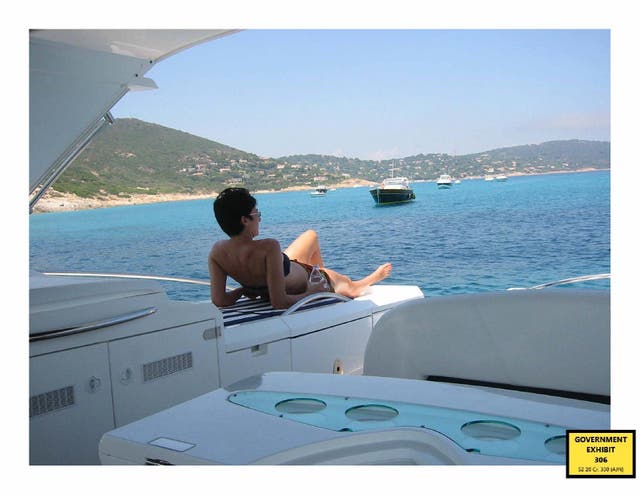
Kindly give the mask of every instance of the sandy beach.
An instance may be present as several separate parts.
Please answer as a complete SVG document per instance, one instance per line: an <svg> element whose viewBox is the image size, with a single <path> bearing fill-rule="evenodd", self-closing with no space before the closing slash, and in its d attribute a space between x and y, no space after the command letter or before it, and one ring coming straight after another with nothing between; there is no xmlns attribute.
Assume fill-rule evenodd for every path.
<svg viewBox="0 0 640 495"><path fill-rule="evenodd" d="M61 193L54 190L49 190L38 202L32 211L35 213L40 213L70 211L101 208L117 206L143 204L186 200L205 199L215 197L215 192L208 194L162 194L150 195L146 194L132 195L128 197L121 197L113 195L104 196L93 198L85 198L67 193Z"/></svg>

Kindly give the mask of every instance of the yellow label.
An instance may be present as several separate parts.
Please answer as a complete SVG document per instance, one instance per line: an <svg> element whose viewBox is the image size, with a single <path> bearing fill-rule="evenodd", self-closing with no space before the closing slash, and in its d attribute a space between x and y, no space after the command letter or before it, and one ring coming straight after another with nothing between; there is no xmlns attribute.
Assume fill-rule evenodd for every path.
<svg viewBox="0 0 640 495"><path fill-rule="evenodd" d="M602 430L600 431L567 431L567 477L595 476L600 477L635 477L635 430Z"/></svg>

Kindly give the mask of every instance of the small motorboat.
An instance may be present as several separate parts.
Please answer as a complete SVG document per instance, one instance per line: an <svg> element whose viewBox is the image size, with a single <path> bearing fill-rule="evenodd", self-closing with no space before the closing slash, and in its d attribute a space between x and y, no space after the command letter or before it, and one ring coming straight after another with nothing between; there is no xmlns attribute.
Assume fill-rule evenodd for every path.
<svg viewBox="0 0 640 495"><path fill-rule="evenodd" d="M453 184L453 180L451 176L448 174L442 174L437 180L436 182L439 189L447 189L451 188Z"/></svg>
<svg viewBox="0 0 640 495"><path fill-rule="evenodd" d="M311 196L316 197L320 197L325 196L327 192L327 188L324 186L317 186L315 190L310 193Z"/></svg>

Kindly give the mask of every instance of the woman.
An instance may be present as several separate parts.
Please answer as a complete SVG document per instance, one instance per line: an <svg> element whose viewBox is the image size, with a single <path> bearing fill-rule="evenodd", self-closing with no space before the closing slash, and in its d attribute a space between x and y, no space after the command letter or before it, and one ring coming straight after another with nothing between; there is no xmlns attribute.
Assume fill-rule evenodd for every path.
<svg viewBox="0 0 640 495"><path fill-rule="evenodd" d="M246 188L228 188L221 192L214 202L214 211L217 222L230 239L216 242L210 251L208 262L211 281L211 300L218 307L232 306L241 296L256 297L268 297L274 308L285 309L312 293L331 291L353 298L359 296L369 286L382 280L390 274L392 268L390 263L383 264L365 278L355 281L346 276L325 267L316 233L308 229L283 251L277 239L253 240L258 235L261 213L256 207L257 202ZM314 265L320 267L326 283L309 284L309 275ZM230 291L226 289L227 276L239 282L241 287Z"/></svg>

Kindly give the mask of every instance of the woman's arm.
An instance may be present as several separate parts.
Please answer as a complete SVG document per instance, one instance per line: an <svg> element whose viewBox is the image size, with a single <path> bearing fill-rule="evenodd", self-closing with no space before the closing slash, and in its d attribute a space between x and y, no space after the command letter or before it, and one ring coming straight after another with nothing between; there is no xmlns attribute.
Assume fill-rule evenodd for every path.
<svg viewBox="0 0 640 495"><path fill-rule="evenodd" d="M210 291L212 303L219 307L224 307L233 305L244 293L244 289L240 287L227 292L226 285L227 275L213 257L213 249L209 256L208 262L210 277Z"/></svg>

